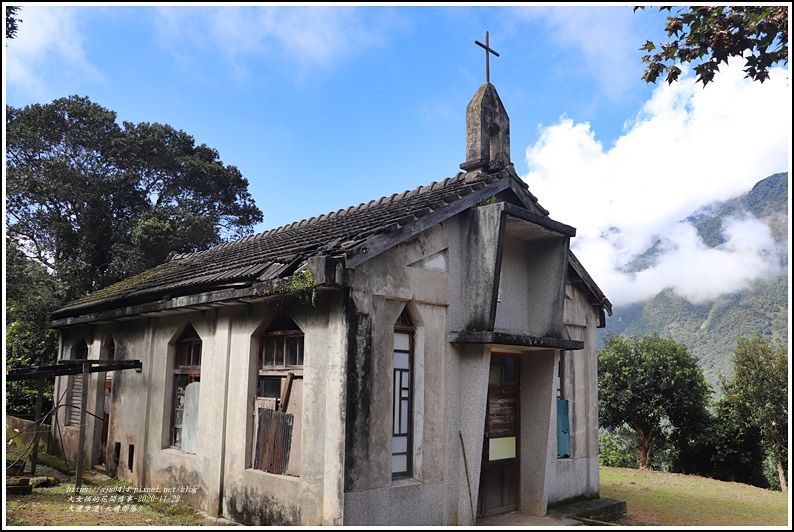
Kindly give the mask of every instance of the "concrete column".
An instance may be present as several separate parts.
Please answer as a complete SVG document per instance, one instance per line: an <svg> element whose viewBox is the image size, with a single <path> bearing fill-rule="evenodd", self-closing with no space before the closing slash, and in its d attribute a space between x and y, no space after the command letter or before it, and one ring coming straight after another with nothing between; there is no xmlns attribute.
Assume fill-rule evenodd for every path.
<svg viewBox="0 0 794 532"><path fill-rule="evenodd" d="M521 359L521 378L520 404L521 428L520 464L521 470L519 492L519 511L543 517L547 513L548 497L547 477L550 473L548 466L550 453L554 452L555 436L552 432L557 423L552 418L555 414L554 404L555 398L554 381L555 351L549 350L527 352Z"/></svg>

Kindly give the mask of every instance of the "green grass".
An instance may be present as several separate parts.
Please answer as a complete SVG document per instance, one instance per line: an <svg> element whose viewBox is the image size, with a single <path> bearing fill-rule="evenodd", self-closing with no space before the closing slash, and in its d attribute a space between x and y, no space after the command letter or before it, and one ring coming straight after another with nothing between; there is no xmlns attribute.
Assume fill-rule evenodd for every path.
<svg viewBox="0 0 794 532"><path fill-rule="evenodd" d="M789 499L785 494L738 483L726 482L700 477L652 471L606 467L600 467L601 497L619 499L627 501L628 512L615 524L627 526L787 526L789 522Z"/></svg>
<svg viewBox="0 0 794 532"><path fill-rule="evenodd" d="M114 479L94 470L84 472L83 483L85 494L98 497L98 501L88 503L77 500L74 491L74 464L70 464L71 476L65 474L64 461L40 451L36 475L56 478L61 483L51 487L36 487L31 494L6 494L6 524L14 526L48 527L53 526L112 526L191 526L214 525L219 524L197 513L182 500L151 498L135 494L121 502L118 495L111 501L111 495L125 492L119 488L129 487L127 483ZM13 445L6 445L7 458L14 459L27 450ZM24 471L30 473L29 461ZM101 499L106 493L108 501Z"/></svg>

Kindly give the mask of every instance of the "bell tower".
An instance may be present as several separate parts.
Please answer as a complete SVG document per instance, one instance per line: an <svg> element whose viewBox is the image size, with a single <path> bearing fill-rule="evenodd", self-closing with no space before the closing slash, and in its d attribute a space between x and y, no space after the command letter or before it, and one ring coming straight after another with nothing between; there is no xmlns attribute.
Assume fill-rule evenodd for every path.
<svg viewBox="0 0 794 532"><path fill-rule="evenodd" d="M489 81L489 54L493 54L498 57L498 53L489 47L488 32L486 32L486 45L475 40L476 44L484 48L486 53L486 82L480 86L477 92L467 106L466 115L466 161L460 165L461 169L473 174L478 172L491 173L497 172L510 165L510 139L509 118L494 86Z"/></svg>

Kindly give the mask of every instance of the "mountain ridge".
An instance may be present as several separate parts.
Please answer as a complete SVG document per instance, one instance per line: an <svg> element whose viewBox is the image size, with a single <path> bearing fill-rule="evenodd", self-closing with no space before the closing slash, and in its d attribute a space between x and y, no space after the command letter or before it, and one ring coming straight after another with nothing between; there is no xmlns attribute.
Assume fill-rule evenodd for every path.
<svg viewBox="0 0 794 532"><path fill-rule="evenodd" d="M707 247L716 248L726 242L722 231L724 220L750 215L767 225L776 244L775 257L778 268L773 276L752 281L747 288L724 294L699 303L693 303L669 288L644 301L615 307L612 316L608 317L605 328L599 331L600 345L607 333L631 336L641 336L655 332L684 344L698 359L707 380L719 395L720 378L730 378L733 374L733 352L738 336L749 337L756 333L773 345L786 346L788 341L788 292L789 288L788 267L788 172L780 172L760 180L746 193L726 201L710 203L699 208L684 220L692 224ZM661 253L660 240L625 266L624 272L635 273L652 266Z"/></svg>

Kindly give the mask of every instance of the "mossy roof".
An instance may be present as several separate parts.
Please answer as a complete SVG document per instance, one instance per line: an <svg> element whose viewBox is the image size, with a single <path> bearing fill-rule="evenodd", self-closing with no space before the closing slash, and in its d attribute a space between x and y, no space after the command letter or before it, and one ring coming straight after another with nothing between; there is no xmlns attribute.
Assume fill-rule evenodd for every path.
<svg viewBox="0 0 794 532"><path fill-rule="evenodd" d="M522 203L531 205L536 212L544 216L548 215L511 167L496 174L473 176L464 173L414 189L311 218L221 244L210 249L193 253L173 254L162 264L71 302L51 315L51 320L81 315L184 295L203 293L230 287L243 287L292 275L303 266L310 257L321 255L348 258L365 248L368 242L411 226L417 227L424 218L440 221L442 216L451 215L473 205L486 195L496 194L509 188L522 197Z"/></svg>

